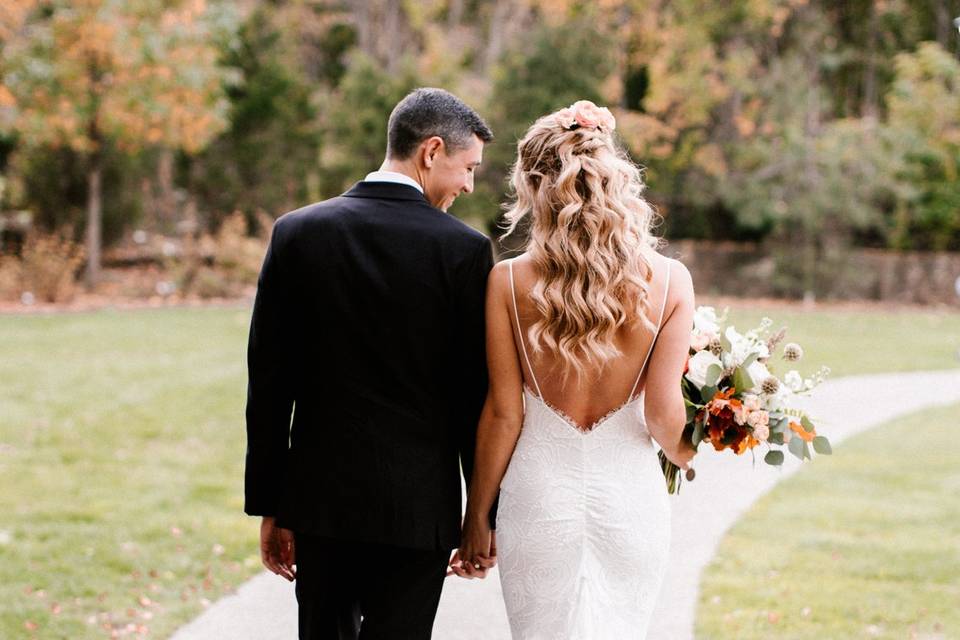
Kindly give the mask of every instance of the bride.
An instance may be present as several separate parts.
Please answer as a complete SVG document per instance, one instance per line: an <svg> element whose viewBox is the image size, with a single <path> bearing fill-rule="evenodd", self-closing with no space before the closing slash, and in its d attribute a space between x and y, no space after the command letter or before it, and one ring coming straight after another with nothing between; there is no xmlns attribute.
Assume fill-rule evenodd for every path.
<svg viewBox="0 0 960 640"><path fill-rule="evenodd" d="M691 276L681 263L656 253L658 242L651 234L653 211L643 198L640 171L616 145L611 135L616 123L609 111L583 100L538 119L520 141L511 180L517 196L507 215L510 234L525 217L529 223L529 240L524 255L499 263L489 276L486 308L489 390L478 431L475 466L465 514L462 545L450 565L462 577L479 577L497 560L509 622L515 640L644 638L666 567L670 541L670 504L653 441L683 470L696 452L680 438L686 418L680 383L689 346L694 304ZM495 533L488 520L499 490Z"/></svg>

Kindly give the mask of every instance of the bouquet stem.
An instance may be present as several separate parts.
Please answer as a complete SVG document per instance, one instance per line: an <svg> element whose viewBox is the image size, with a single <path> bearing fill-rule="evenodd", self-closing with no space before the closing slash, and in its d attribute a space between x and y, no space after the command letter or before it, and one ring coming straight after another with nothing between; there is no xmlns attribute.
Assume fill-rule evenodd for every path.
<svg viewBox="0 0 960 640"><path fill-rule="evenodd" d="M682 476L680 468L669 460L661 449L657 452L661 468L664 474L669 495L678 494L682 480ZM693 436L694 430L691 425L686 425L681 438L693 447ZM691 467L687 472L687 477L688 481L694 480L694 473Z"/></svg>
<svg viewBox="0 0 960 640"><path fill-rule="evenodd" d="M680 486L682 482L682 478L679 467L670 461L661 449L658 453L660 464L665 477L668 493L672 495L679 493Z"/></svg>

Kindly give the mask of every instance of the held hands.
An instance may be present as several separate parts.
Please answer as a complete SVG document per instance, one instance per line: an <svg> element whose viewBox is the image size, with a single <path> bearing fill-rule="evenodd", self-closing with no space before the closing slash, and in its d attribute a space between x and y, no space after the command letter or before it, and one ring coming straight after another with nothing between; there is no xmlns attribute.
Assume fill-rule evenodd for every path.
<svg viewBox="0 0 960 640"><path fill-rule="evenodd" d="M281 528L276 526L274 517L265 516L262 520L260 534L260 545L261 559L264 565L271 571L291 582L296 578L294 536L291 530Z"/></svg>
<svg viewBox="0 0 960 640"><path fill-rule="evenodd" d="M460 548L455 551L449 562L449 569L446 576L455 575L466 579L485 578L489 569L493 568L496 564L496 533L490 529L489 523L485 519L473 520L465 520L462 535L462 542Z"/></svg>

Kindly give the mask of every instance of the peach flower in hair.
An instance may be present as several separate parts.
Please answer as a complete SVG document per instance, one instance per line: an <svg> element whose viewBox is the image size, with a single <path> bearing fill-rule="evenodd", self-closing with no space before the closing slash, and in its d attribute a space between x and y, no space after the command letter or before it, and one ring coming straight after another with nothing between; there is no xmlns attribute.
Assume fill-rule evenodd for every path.
<svg viewBox="0 0 960 640"><path fill-rule="evenodd" d="M555 113L555 117L558 124L565 129L570 129L573 125L577 123L574 113L571 108L564 108Z"/></svg>
<svg viewBox="0 0 960 640"><path fill-rule="evenodd" d="M591 101L587 100L581 100L576 102L563 112L569 111L573 117L577 125L584 128L594 129L599 128L609 131L613 131L616 125L615 120L611 112L606 107L599 107Z"/></svg>

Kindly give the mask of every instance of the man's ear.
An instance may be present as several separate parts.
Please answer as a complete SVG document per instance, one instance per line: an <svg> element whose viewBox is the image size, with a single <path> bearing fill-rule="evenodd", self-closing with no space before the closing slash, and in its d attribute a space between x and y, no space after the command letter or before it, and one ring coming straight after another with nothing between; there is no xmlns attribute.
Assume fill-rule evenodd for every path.
<svg viewBox="0 0 960 640"><path fill-rule="evenodd" d="M422 143L421 148L421 157L423 164L426 168L432 168L434 162L438 154L443 150L444 146L443 139L438 136L432 136Z"/></svg>

